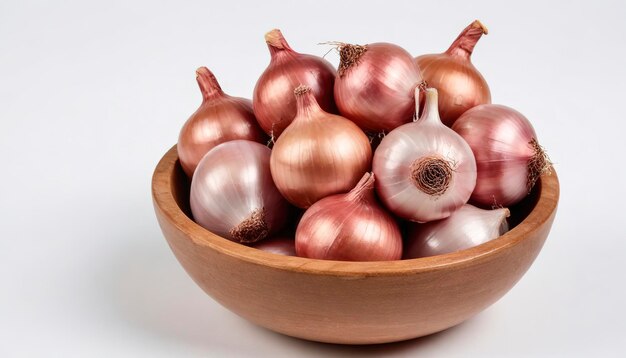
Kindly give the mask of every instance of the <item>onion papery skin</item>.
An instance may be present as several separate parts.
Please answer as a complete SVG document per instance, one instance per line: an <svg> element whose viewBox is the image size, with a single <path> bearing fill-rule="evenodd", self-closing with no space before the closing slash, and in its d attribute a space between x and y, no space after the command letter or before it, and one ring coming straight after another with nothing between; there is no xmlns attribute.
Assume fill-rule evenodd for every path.
<svg viewBox="0 0 626 358"><path fill-rule="evenodd" d="M539 145L535 131L529 120L519 112L507 106L491 104L485 104L473 108L462 115L452 127L471 147L477 161L477 178L476 187L471 198L472 202L482 207L501 206L511 206L522 200L530 191L541 174L548 172L551 164L544 151Z"/></svg>
<svg viewBox="0 0 626 358"><path fill-rule="evenodd" d="M178 138L177 149L182 168L189 178L191 178L199 162L206 153L217 145L231 140L242 139L265 143L269 139L259 126L253 113L251 101L248 99L230 96L224 93L212 72L205 67L200 67L196 72L197 81L203 96L203 100L200 106L183 125Z"/></svg>
<svg viewBox="0 0 626 358"><path fill-rule="evenodd" d="M270 165L273 178L282 195L291 203L301 208L307 208L317 201L327 196L348 191L357 183L364 173L370 170L372 153L368 138L354 123L340 116L327 113L320 108L312 94L305 85L297 89L298 112L296 117L275 143L272 152Z"/></svg>
<svg viewBox="0 0 626 358"><path fill-rule="evenodd" d="M459 135L441 123L437 111L437 90L430 88L426 90L426 103L423 114L417 121L400 126L385 136L375 152L373 160L373 171L377 178L376 188L379 198L392 213L404 219L416 222L427 222L445 218L468 201L476 183L476 163L470 147ZM429 173L435 173L432 178Z"/></svg>
<svg viewBox="0 0 626 358"><path fill-rule="evenodd" d="M394 217L378 204L374 195L374 175L367 173L352 191L346 194L339 194L324 198L311 206L304 214L298 226L296 233L296 252L298 256L316 259L351 261L378 261L399 260L402 255L402 238L400 230Z"/></svg>
<svg viewBox="0 0 626 358"><path fill-rule="evenodd" d="M452 125L457 118L469 109L481 104L491 103L491 95L489 87L484 77L476 68L471 61L471 55L477 42L483 34L487 34L487 29L477 19L463 31L446 52L438 54L429 54L416 57L415 60L422 72L422 76L429 86L437 89L439 93L439 111L442 122L448 126Z"/></svg>
<svg viewBox="0 0 626 358"><path fill-rule="evenodd" d="M333 92L336 71L331 63L320 57L296 52L290 47L279 30L275 29L269 32L265 37L271 56L270 63L258 80L253 93L253 108L258 122L265 132L275 138L279 136L295 117L296 113L296 101L292 91L301 84L310 88L321 108L330 113L337 113Z"/></svg>
<svg viewBox="0 0 626 358"><path fill-rule="evenodd" d="M264 251L280 255L291 256L296 256L295 245L295 239L292 237L273 237L258 242L253 244L252 243L252 247Z"/></svg>
<svg viewBox="0 0 626 358"><path fill-rule="evenodd" d="M269 167L271 149L261 144L244 140L235 140L218 145L203 157L192 179L190 197L191 210L195 221L211 232L236 242L249 243L261 240L281 230L287 222L292 208L279 192L273 183Z"/></svg>
<svg viewBox="0 0 626 358"><path fill-rule="evenodd" d="M363 46L344 44L339 46L341 60L339 73L335 81L334 94L336 103L341 115L353 121L365 131L371 133L388 132L399 126L412 120L415 107L414 88L423 82L420 71L413 58L407 51L397 45L386 43L374 43ZM362 54L356 59L345 54L348 49L362 49Z"/></svg>
<svg viewBox="0 0 626 358"><path fill-rule="evenodd" d="M511 214L507 208L502 208L491 210L486 210L467 204L457 210L448 218L423 224L412 223L408 230L403 259L409 259L446 254L473 247L497 238L507 232L509 228L506 218Z"/></svg>

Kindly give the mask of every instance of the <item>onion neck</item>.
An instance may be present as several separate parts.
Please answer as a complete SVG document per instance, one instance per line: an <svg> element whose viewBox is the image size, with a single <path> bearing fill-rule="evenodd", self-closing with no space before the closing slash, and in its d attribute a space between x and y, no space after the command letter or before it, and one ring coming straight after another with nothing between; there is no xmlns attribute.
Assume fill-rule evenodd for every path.
<svg viewBox="0 0 626 358"><path fill-rule="evenodd" d="M322 110L318 103L310 87L304 85L300 85L294 90L294 94L296 98L297 104L297 111L296 118L311 118L311 114Z"/></svg>
<svg viewBox="0 0 626 358"><path fill-rule="evenodd" d="M268 46L272 60L278 58L280 54L284 54L295 53L288 43L279 29L274 29L265 34L265 40Z"/></svg>
<svg viewBox="0 0 626 358"><path fill-rule="evenodd" d="M354 188L345 196L348 201L369 201L374 199L374 184L375 180L374 178L374 174L369 172L364 174L364 175Z"/></svg>
<svg viewBox="0 0 626 358"><path fill-rule="evenodd" d="M510 216L510 210L507 208L501 208L503 209L498 209L502 211L500 221L499 230L499 234L502 235L507 232L508 232L510 228L509 225L507 218L511 217Z"/></svg>
<svg viewBox="0 0 626 358"><path fill-rule="evenodd" d="M221 87L213 74L207 67L201 67L196 70L196 79L202 94L204 101L214 98L219 97L224 95L224 93L221 88Z"/></svg>
<svg viewBox="0 0 626 358"><path fill-rule="evenodd" d="M421 122L435 124L441 124L438 107L438 91L434 88L428 88L424 91L425 103L422 114L417 122ZM420 89L416 87L415 93L416 109L419 109L419 99Z"/></svg>
<svg viewBox="0 0 626 358"><path fill-rule="evenodd" d="M488 34L488 29L478 20L476 20L465 28L454 41L445 53L451 56L467 60L469 60L475 46L483 34Z"/></svg>

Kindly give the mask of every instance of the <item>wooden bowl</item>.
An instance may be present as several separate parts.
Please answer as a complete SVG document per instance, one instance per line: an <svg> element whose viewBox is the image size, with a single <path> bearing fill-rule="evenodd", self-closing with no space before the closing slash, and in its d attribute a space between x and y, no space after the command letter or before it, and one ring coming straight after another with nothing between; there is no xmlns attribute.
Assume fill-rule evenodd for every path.
<svg viewBox="0 0 626 358"><path fill-rule="evenodd" d="M163 233L176 257L195 282L216 301L233 312L256 324L287 335L315 341L346 344L371 344L406 340L434 333L456 325L473 316L495 302L514 286L532 264L544 244L555 216L559 194L559 185L556 172L542 177L529 197L511 210L517 225L503 236L473 248L449 254L417 259L382 262L347 262L318 260L276 255L238 244L213 234L192 221L188 204L189 182L182 170L175 147L168 151L158 164L153 175L152 192L155 211Z"/></svg>

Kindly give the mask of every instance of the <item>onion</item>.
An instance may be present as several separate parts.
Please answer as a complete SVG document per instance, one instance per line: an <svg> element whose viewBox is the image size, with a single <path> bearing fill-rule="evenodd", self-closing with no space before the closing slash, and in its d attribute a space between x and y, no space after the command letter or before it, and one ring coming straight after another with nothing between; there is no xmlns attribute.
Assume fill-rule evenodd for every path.
<svg viewBox="0 0 626 358"><path fill-rule="evenodd" d="M375 152L373 162L373 171L377 178L377 191L381 200L391 212L402 218L418 222L426 222L445 218L468 201L476 182L476 164L471 149L459 135L441 123L437 109L437 89L428 88L426 92L426 104L421 117L417 121L400 126L385 136ZM415 90L416 99L419 90Z"/></svg>
<svg viewBox="0 0 626 358"><path fill-rule="evenodd" d="M295 247L295 243L294 238L286 237L273 237L257 242L251 246L257 249L276 254L288 256L296 256Z"/></svg>
<svg viewBox="0 0 626 358"><path fill-rule="evenodd" d="M236 139L244 139L260 142L269 140L257 123L253 113L251 101L247 99L229 96L224 93L213 74L205 67L201 67L196 70L196 78L203 96L203 102L196 112L188 119L181 129L177 146L178 153L183 170L191 178L199 162L208 151L220 143Z"/></svg>
<svg viewBox="0 0 626 358"><path fill-rule="evenodd" d="M363 174L369 170L371 163L371 149L367 136L352 122L340 116L327 113L320 108L310 89L305 86L300 86L294 92L297 99L297 114L294 120L277 140L273 148L270 162L271 172L277 187L285 198L298 207L307 208L320 199L327 196L348 191L357 183Z"/></svg>
<svg viewBox="0 0 626 358"><path fill-rule="evenodd" d="M269 168L270 149L262 144L244 140L235 140L218 145L206 154L200 162L192 179L190 197L191 210L194 218L197 223L216 234L236 242L249 243L261 240L283 228L288 220L290 206L280 194L273 183Z"/></svg>
<svg viewBox="0 0 626 358"><path fill-rule="evenodd" d="M439 92L439 110L442 122L450 127L460 115L469 109L480 104L491 103L491 96L488 84L472 63L470 57L476 44L483 34L488 34L487 28L480 21L476 20L466 28L461 33L445 53L421 55L415 59L422 72L424 79L430 87L436 88Z"/></svg>
<svg viewBox="0 0 626 358"><path fill-rule="evenodd" d="M478 205L489 206L495 205L510 206L520 201L530 192L538 178L543 174L550 171L551 163L543 148L539 144L535 131L528 119L514 109L502 105L485 104L476 107L464 113L455 123L452 128L470 145L475 156L477 164L477 178L476 187L470 200Z"/></svg>
<svg viewBox="0 0 626 358"><path fill-rule="evenodd" d="M377 204L374 194L374 174L366 173L356 187L348 193L335 195L323 199L314 204L306 211L297 228L296 235L296 252L298 256L319 259L355 261L379 261L400 259L402 254L402 237L397 223L393 217Z"/></svg>
<svg viewBox="0 0 626 358"><path fill-rule="evenodd" d="M318 103L326 112L337 113L333 98L333 88L336 72L332 65L321 57L305 54L301 54L291 49L280 30L274 29L264 36L271 55L271 60L269 65L258 80L254 89L253 100L254 112L263 130L274 138L278 137L291 122L296 114L296 102L293 96L294 89L301 84L310 87Z"/></svg>
<svg viewBox="0 0 626 358"><path fill-rule="evenodd" d="M450 217L442 220L421 224L412 224L409 229L403 259L416 258L444 254L470 248L494 239L500 236L508 231L508 224L506 219L511 214L507 208L502 208L491 210L485 210L466 204L453 213Z"/></svg>
<svg viewBox="0 0 626 358"><path fill-rule="evenodd" d="M376 43L363 46L347 44L340 44L338 48L341 60L334 89L335 100L341 115L353 121L361 128L366 131L375 133L383 131L390 131L400 125L411 121L415 106L415 100L413 95L415 87L422 83L422 78L418 67L409 53L397 45L386 43Z"/></svg>

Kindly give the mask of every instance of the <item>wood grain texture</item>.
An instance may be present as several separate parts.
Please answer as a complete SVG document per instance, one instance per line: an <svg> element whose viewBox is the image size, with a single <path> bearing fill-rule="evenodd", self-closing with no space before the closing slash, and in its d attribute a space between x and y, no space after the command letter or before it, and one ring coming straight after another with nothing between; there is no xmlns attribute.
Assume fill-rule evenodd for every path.
<svg viewBox="0 0 626 358"><path fill-rule="evenodd" d="M204 291L229 310L254 323L283 334L315 341L348 344L371 344L405 340L437 332L456 325L483 310L504 295L525 273L537 256L547 237L556 213L559 194L559 185L556 173L544 176L528 199L512 210L518 223L512 230L499 238L473 248L450 254L418 259L383 262L346 262L317 260L276 255L234 243L209 232L192 221L188 215L188 182L180 166L174 146L161 160L153 174L152 191L155 211L163 233L176 257L191 277Z"/></svg>

